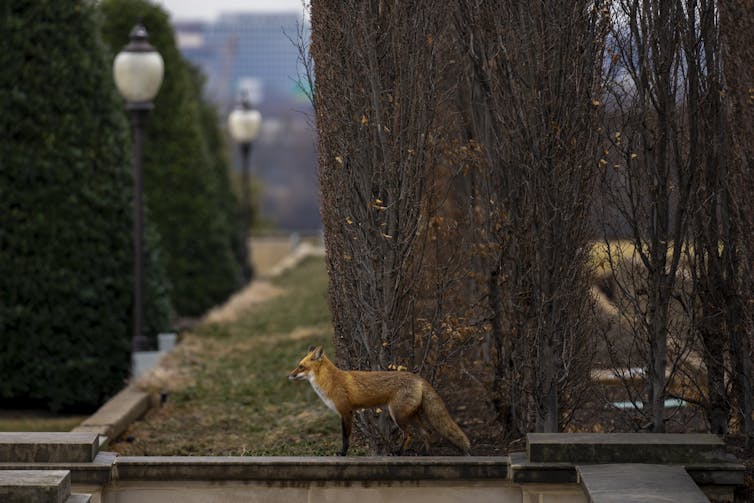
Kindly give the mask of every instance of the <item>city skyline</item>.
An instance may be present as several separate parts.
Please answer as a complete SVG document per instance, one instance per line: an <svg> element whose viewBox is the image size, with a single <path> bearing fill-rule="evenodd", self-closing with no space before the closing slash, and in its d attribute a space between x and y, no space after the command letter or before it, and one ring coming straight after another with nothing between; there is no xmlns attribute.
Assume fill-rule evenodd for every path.
<svg viewBox="0 0 754 503"><path fill-rule="evenodd" d="M215 21L173 21L178 45L185 57L201 68L207 77L206 95L224 111L234 105L241 90L249 91L249 96L256 105L266 106L281 102L300 103L308 101L298 82L304 71L300 64L298 51L292 39L301 28L308 34L308 23L303 21L300 13L290 12L242 12L234 13L222 12Z"/></svg>
<svg viewBox="0 0 754 503"><path fill-rule="evenodd" d="M266 13L277 12L296 12L301 13L303 9L303 0L215 0L211 3L204 0L156 0L156 2L169 12L174 21L199 20L209 22L215 22L221 14L231 12Z"/></svg>

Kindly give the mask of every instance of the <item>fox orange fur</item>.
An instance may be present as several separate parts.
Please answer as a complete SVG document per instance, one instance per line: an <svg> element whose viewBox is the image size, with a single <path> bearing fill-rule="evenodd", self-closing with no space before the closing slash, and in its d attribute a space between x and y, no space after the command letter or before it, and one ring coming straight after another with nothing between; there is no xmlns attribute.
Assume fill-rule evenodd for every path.
<svg viewBox="0 0 754 503"><path fill-rule="evenodd" d="M328 407L340 415L342 430L342 449L338 454L343 456L347 453L352 426L352 415L355 410L382 406L386 406L393 420L403 432L404 440L398 452L404 451L410 443L409 424L414 421L428 424L440 434L454 444L463 454L468 455L470 450L469 440L450 416L441 398L426 380L414 373L397 371L345 371L340 369L325 356L321 347L311 346L307 354L287 377L292 380L308 380L315 391Z"/></svg>

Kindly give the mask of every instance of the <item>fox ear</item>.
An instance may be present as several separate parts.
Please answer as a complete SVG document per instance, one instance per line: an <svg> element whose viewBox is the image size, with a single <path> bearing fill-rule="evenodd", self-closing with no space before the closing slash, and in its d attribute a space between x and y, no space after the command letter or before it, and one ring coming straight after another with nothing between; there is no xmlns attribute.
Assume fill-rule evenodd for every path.
<svg viewBox="0 0 754 503"><path fill-rule="evenodd" d="M314 361L317 361L321 359L323 355L323 350L321 346L317 346L312 350L313 352L312 358L310 358Z"/></svg>
<svg viewBox="0 0 754 503"><path fill-rule="evenodd" d="M313 352L316 348L316 346L312 345L310 345L308 349L308 353L309 353Z"/></svg>

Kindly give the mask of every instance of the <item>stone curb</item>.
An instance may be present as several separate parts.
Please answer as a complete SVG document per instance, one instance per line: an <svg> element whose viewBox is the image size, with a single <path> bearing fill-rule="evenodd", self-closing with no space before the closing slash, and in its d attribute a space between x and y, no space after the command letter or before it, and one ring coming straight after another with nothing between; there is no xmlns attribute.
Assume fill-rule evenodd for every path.
<svg viewBox="0 0 754 503"><path fill-rule="evenodd" d="M108 442L123 433L129 425L140 418L150 409L150 394L139 390L132 384L125 388L102 406L92 415L71 431L76 432L94 432L100 434L100 448Z"/></svg>
<svg viewBox="0 0 754 503"><path fill-rule="evenodd" d="M589 433L575 433L567 435L552 433L528 433L527 438L527 454L530 462L556 463L561 462L594 464L599 463L650 463L665 464L722 463L734 461L725 451L725 444L720 436L709 434L641 433L615 433L611 434Z"/></svg>
<svg viewBox="0 0 754 503"><path fill-rule="evenodd" d="M364 481L458 480L506 480L509 462L508 457L352 457L254 457L232 456L227 457L199 456L118 456L114 463L113 479L120 481L171 481L194 480L217 481L292 481L296 482L329 481L347 482Z"/></svg>

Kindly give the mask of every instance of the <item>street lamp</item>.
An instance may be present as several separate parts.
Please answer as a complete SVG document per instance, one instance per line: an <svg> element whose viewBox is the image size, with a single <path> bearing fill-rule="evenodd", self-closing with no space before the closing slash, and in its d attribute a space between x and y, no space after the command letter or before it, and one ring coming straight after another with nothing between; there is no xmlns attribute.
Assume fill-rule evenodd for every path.
<svg viewBox="0 0 754 503"><path fill-rule="evenodd" d="M128 101L127 108L130 112L134 138L134 240L134 274L132 351L147 350L148 340L143 331L143 180L143 160L144 130L148 114L153 107L152 101L159 89L163 79L164 63L160 54L148 43L146 30L140 21L131 31L129 44L114 58L113 73L116 86L121 95Z"/></svg>
<svg viewBox="0 0 754 503"><path fill-rule="evenodd" d="M262 121L261 113L253 107L245 92L240 103L229 115L228 123L230 134L233 140L239 144L242 160L241 195L242 217L241 244L241 256L243 260L242 274L245 282L251 281L252 273L249 251L248 234L250 223L250 216L249 159L253 142L258 135Z"/></svg>

